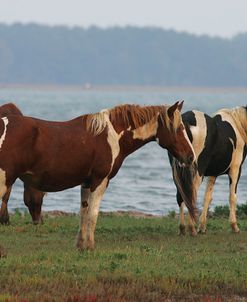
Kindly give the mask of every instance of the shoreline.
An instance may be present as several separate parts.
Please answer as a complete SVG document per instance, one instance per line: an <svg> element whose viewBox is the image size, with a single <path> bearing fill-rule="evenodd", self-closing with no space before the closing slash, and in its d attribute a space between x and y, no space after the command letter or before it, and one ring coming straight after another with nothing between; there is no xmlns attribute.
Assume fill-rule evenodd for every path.
<svg viewBox="0 0 247 302"><path fill-rule="evenodd" d="M99 214L100 216L105 217L113 216L114 217L123 217L127 216L133 218L145 218L150 219L155 218L159 219L166 218L174 218L178 219L179 217L179 213L172 211L166 214L161 215L157 214L146 213L139 211L129 211L120 210L116 211L100 211ZM50 211L42 211L42 215L43 217L52 218L60 217L73 216L80 216L79 212L77 213L73 212L69 212L58 210L52 210ZM29 215L28 211L17 211L20 215L21 216ZM208 211L208 216L209 218L214 216L216 214L212 211ZM10 212L10 216L14 216L16 212ZM185 214L188 215L187 211Z"/></svg>

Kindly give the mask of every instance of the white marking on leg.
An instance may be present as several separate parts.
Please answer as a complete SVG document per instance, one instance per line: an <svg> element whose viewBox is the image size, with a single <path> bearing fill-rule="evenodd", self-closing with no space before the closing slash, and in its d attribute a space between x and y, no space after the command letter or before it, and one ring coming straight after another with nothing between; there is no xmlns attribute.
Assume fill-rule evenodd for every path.
<svg viewBox="0 0 247 302"><path fill-rule="evenodd" d="M196 201L197 199L198 190L202 181L202 178L198 173L197 171L195 178L194 176L193 184L195 192L196 197L195 198ZM194 236L198 233L197 232L195 228L195 222L193 218L189 215L189 227L190 233L193 237Z"/></svg>
<svg viewBox="0 0 247 302"><path fill-rule="evenodd" d="M3 197L7 190L6 181L6 172L0 168L0 200Z"/></svg>
<svg viewBox="0 0 247 302"><path fill-rule="evenodd" d="M206 229L207 216L209 205L211 204L212 200L213 190L216 179L216 177L212 176L208 178L208 179L204 196L203 209L201 215L199 219L200 221L199 230L203 233L205 233Z"/></svg>
<svg viewBox="0 0 247 302"><path fill-rule="evenodd" d="M184 209L184 202L182 202L180 206L180 216L179 217L180 221L180 225L185 225Z"/></svg>
<svg viewBox="0 0 247 302"><path fill-rule="evenodd" d="M0 150L5 139L6 135L8 122L9 122L7 117L3 117L2 120L4 124L4 130L2 136L0 138Z"/></svg>
<svg viewBox="0 0 247 302"><path fill-rule="evenodd" d="M87 215L88 215L88 219L87 234L86 233L87 238L87 242L88 248L93 249L94 247L94 233L97 221L99 211L100 203L107 186L108 182L108 178L105 178L101 183L96 189L95 191L91 192L89 199L89 203Z"/></svg>
<svg viewBox="0 0 247 302"><path fill-rule="evenodd" d="M86 244L87 238L86 239L87 221L87 217L88 209L89 199L91 192L90 193L90 188L84 188L82 184L81 187L81 197L80 216L80 222L78 234L77 243L77 247L81 249L86 248Z"/></svg>
<svg viewBox="0 0 247 302"><path fill-rule="evenodd" d="M238 177L239 178L240 169L242 162L244 146L242 143L244 141L240 141L237 137L237 144L236 148L233 152L232 159L230 166L229 176L231 180L230 187L229 199L230 209L229 221L234 232L239 232L239 229L237 225L236 210L237 196L236 192L237 188Z"/></svg>

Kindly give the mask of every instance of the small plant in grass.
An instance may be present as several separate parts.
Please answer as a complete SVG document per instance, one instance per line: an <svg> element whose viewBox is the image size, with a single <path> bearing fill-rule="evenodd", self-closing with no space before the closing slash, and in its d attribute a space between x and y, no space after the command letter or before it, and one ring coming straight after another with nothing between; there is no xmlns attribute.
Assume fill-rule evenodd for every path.
<svg viewBox="0 0 247 302"><path fill-rule="evenodd" d="M216 206L214 210L214 215L217 217L228 217L230 212L228 204L224 206ZM243 204L237 205L237 213L238 217L246 217L247 215L247 203Z"/></svg>
<svg viewBox="0 0 247 302"><path fill-rule="evenodd" d="M225 205L227 206L216 206L214 210L214 216L219 217L228 217L229 215L229 206Z"/></svg>
<svg viewBox="0 0 247 302"><path fill-rule="evenodd" d="M168 217L171 218L175 218L176 217L176 213L173 209L173 211L171 211L168 213Z"/></svg>
<svg viewBox="0 0 247 302"><path fill-rule="evenodd" d="M239 218L240 216L242 217L246 217L247 215L247 202L244 204L237 205L237 211Z"/></svg>

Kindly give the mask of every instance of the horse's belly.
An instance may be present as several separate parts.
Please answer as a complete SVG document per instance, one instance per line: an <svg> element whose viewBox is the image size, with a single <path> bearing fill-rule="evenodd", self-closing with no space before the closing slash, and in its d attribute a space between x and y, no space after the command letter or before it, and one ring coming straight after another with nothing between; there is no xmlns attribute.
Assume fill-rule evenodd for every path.
<svg viewBox="0 0 247 302"><path fill-rule="evenodd" d="M233 154L227 154L227 155L211 160L210 164L207 167L204 175L207 176L217 176L219 175L228 173L229 168L231 161L231 155Z"/></svg>
<svg viewBox="0 0 247 302"><path fill-rule="evenodd" d="M24 182L37 189L38 190L46 192L53 192L60 191L80 185L85 182L87 178L80 175L76 175L71 173L56 173L44 172L41 174L28 174L28 173L20 177L20 179Z"/></svg>

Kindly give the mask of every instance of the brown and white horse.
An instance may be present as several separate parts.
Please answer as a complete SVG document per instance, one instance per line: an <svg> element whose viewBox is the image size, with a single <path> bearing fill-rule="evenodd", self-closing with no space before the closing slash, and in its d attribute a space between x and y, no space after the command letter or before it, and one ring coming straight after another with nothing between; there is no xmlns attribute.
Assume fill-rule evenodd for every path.
<svg viewBox="0 0 247 302"><path fill-rule="evenodd" d="M24 184L24 202L25 204L28 208L31 215L32 219L35 224L36 224L42 221L41 214L41 207L43 202L43 198L45 194L44 192L41 192L31 187L27 184ZM0 210L0 223L3 224L8 224L9 222L9 217L8 210L7 206L11 191L11 186L10 186L5 194L2 199L2 202ZM0 107L0 117L5 117L11 115L17 115L22 116L23 114L22 113L15 104L11 103L8 103L1 106Z"/></svg>
<svg viewBox="0 0 247 302"><path fill-rule="evenodd" d="M70 121L64 122L58 122L46 121L24 116L13 116L3 117L0 121L0 197L4 196L18 177L26 183L38 190L48 192L58 191L81 185L81 219L77 242L77 248L82 249L94 249L94 233L101 199L108 185L110 179L115 176L126 157L147 143L156 140L161 147L165 148L183 164L190 165L195 160L194 151L182 123L180 111L183 104L178 102L171 106L152 106L124 105L109 109L103 110L99 113L80 116ZM192 217L195 217L193 200L184 199Z"/></svg>

